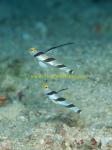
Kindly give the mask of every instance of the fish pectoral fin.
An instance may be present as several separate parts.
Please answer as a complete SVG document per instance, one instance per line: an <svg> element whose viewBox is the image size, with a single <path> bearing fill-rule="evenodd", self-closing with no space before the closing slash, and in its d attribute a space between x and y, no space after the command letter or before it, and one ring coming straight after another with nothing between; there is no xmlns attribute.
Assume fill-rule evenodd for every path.
<svg viewBox="0 0 112 150"><path fill-rule="evenodd" d="M59 103L55 100L52 100L52 103L53 101L56 105L57 104Z"/></svg>
<svg viewBox="0 0 112 150"><path fill-rule="evenodd" d="M48 65L41 61L38 62L41 67L44 68L48 68Z"/></svg>

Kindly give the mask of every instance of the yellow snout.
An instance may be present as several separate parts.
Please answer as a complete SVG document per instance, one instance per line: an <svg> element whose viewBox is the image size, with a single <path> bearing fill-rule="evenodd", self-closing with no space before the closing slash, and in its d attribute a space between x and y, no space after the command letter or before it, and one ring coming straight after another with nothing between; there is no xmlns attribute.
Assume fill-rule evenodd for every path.
<svg viewBox="0 0 112 150"><path fill-rule="evenodd" d="M47 85L46 83L42 85L42 87L47 89L48 87L48 83Z"/></svg>
<svg viewBox="0 0 112 150"><path fill-rule="evenodd" d="M36 51L37 51L37 48L30 48L29 51L33 51L31 52Z"/></svg>

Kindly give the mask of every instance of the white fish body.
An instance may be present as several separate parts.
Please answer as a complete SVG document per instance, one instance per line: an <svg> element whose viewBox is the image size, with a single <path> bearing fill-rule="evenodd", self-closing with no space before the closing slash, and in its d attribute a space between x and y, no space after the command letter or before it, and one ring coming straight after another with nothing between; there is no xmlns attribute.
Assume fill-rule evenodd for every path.
<svg viewBox="0 0 112 150"><path fill-rule="evenodd" d="M81 111L78 107L73 104L69 102L64 98L59 96L57 92L55 91L50 90L49 88L45 88L44 91L45 93L51 101L55 103L63 106L74 112L78 113L82 112Z"/></svg>
<svg viewBox="0 0 112 150"><path fill-rule="evenodd" d="M48 65L41 61L38 62L41 67L44 68L48 68Z"/></svg>
<svg viewBox="0 0 112 150"><path fill-rule="evenodd" d="M72 74L73 72L74 71L63 64L58 63L55 58L47 56L44 52L40 51L38 52L35 48L31 48L30 50L30 54L34 56L37 60L49 65L53 66L67 73Z"/></svg>

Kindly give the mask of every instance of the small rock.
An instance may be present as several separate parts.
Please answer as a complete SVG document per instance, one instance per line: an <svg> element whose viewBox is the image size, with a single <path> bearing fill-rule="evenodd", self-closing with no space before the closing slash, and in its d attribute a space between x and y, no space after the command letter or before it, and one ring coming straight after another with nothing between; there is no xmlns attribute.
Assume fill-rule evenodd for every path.
<svg viewBox="0 0 112 150"><path fill-rule="evenodd" d="M6 100L6 97L4 96L0 96L0 106L4 105Z"/></svg>
<svg viewBox="0 0 112 150"><path fill-rule="evenodd" d="M40 144L44 144L44 139L41 139L40 142Z"/></svg>
<svg viewBox="0 0 112 150"><path fill-rule="evenodd" d="M42 36L42 37L46 36L48 31L47 26L42 22L40 21L36 23L35 26L36 29L39 30Z"/></svg>
<svg viewBox="0 0 112 150"><path fill-rule="evenodd" d="M111 145L112 144L112 137L103 137L101 138L101 148L103 148L106 147L107 145L111 145L112 146L112 145ZM111 143L111 144L110 143Z"/></svg>
<svg viewBox="0 0 112 150"><path fill-rule="evenodd" d="M11 147L12 144L10 140L4 140L4 141L0 143L0 150L12 150L12 145Z"/></svg>

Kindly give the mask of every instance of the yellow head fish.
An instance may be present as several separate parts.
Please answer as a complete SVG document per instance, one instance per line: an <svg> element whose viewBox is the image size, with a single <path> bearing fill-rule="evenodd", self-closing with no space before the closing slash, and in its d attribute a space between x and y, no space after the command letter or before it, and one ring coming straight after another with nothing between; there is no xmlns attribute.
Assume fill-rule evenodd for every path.
<svg viewBox="0 0 112 150"><path fill-rule="evenodd" d="M37 48L30 48L29 51L33 51L31 52L37 51Z"/></svg>
<svg viewBox="0 0 112 150"><path fill-rule="evenodd" d="M41 86L46 89L48 88L48 84L46 83L45 83Z"/></svg>
<svg viewBox="0 0 112 150"><path fill-rule="evenodd" d="M38 51L38 49L36 48L31 48L27 50L29 51L31 55L35 55Z"/></svg>

